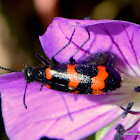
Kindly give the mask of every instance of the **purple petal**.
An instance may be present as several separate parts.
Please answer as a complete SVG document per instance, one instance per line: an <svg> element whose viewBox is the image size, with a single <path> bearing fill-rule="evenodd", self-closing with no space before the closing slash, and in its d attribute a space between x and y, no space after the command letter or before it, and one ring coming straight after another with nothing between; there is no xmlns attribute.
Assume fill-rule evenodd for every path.
<svg viewBox="0 0 140 140"><path fill-rule="evenodd" d="M74 29L74 27L77 21L79 23L70 45L56 56L56 59L60 62L68 62L70 58L83 42L88 38L88 34L86 30L85 31L85 27L87 27L90 33L90 39L78 53L75 57L76 60L80 60L82 58L87 57L87 55L89 55L100 52L106 52L113 53L117 58L117 63L116 65L119 70L124 73L131 76L140 76L140 69L139 71L140 66L139 61L138 61L140 57L139 53L140 35L140 26L129 22L120 21L108 20L100 20L96 21L92 20L72 20L61 18L55 18L51 25L48 28L44 35L40 36L40 40L44 50L48 57L50 58L64 46L69 40Z"/></svg>
<svg viewBox="0 0 140 140"><path fill-rule="evenodd" d="M79 139L87 136L95 132L111 122L117 118L123 111L116 106L116 104L124 104L124 99L132 98L132 95L122 93L122 95L115 94L107 96L107 95L96 96L90 95L79 95L64 93L56 91L43 87L42 91L39 92L40 84L36 83L29 84L27 91L26 102L28 107L27 111L24 107L23 102L23 96L25 84L22 73L14 73L6 75L0 77L0 84L2 103L2 112L5 124L6 132L10 139L38 139L42 136L46 136L50 137L68 139ZM129 102L126 99L125 102Z"/></svg>

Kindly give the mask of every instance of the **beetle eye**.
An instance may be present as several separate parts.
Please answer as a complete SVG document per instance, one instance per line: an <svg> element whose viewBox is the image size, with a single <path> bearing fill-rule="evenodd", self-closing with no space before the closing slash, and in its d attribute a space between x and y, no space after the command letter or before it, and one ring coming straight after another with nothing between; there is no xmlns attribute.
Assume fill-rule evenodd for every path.
<svg viewBox="0 0 140 140"><path fill-rule="evenodd" d="M29 70L27 73L28 78L29 77L31 76L31 72Z"/></svg>
<svg viewBox="0 0 140 140"><path fill-rule="evenodd" d="M24 75L27 81L27 83L33 82L32 72L32 68L28 66L28 68L27 66L25 70L24 71Z"/></svg>

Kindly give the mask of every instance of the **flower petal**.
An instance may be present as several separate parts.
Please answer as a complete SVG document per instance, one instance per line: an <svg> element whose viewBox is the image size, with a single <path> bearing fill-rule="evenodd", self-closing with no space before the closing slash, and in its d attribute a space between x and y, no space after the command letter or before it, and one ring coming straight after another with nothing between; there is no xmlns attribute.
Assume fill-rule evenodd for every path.
<svg viewBox="0 0 140 140"><path fill-rule="evenodd" d="M133 76L140 76L140 69L139 71L140 66L139 61L138 62L140 56L138 52L140 41L140 26L129 22L120 21L108 20L101 20L97 21L91 20L72 20L61 18L55 18L51 25L48 28L44 35L40 36L40 40L44 50L48 57L50 58L58 52L61 48L67 44L71 36L77 21L79 23L77 28L73 36L73 38L70 45L56 56L56 59L60 62L68 62L70 57L74 54L74 53L84 42L88 37L88 34L84 27L87 27L90 33L90 39L78 53L75 57L76 60L78 60L89 55L96 53L102 52L106 52L113 53L117 58L117 68L122 72L128 75Z"/></svg>
<svg viewBox="0 0 140 140"><path fill-rule="evenodd" d="M132 97L128 94L122 94L122 96L118 95L119 94L95 96L91 95L79 95L64 93L56 91L43 87L42 91L39 92L40 84L36 83L29 84L27 91L26 102L28 107L27 111L24 107L23 102L23 97L25 82L23 78L22 73L14 73L6 75L0 77L0 83L2 83L2 86L0 86L1 91L2 105L2 112L5 124L6 132L10 139L38 139L42 136L57 138L70 139L79 139L87 136L95 132L103 127L118 117L123 111L116 106L116 104L124 104L124 99L128 99Z"/></svg>

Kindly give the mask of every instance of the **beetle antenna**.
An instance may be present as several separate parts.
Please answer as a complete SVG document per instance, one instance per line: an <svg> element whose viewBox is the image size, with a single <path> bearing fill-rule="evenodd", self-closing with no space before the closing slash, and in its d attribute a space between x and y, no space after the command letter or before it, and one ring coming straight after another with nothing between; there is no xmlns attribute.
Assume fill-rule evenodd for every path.
<svg viewBox="0 0 140 140"><path fill-rule="evenodd" d="M26 94L28 83L29 82L27 82L25 87L23 99L23 103L25 108L27 109L26 100L25 101Z"/></svg>
<svg viewBox="0 0 140 140"><path fill-rule="evenodd" d="M20 71L11 69L0 66L0 69L13 72L22 72Z"/></svg>

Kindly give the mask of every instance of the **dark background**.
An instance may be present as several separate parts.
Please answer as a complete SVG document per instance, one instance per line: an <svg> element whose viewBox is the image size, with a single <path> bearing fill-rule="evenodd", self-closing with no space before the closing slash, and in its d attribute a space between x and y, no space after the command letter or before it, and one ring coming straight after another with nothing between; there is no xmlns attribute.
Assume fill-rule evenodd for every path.
<svg viewBox="0 0 140 140"><path fill-rule="evenodd" d="M67 18L85 19L83 18L88 17L92 19L111 19L124 20L140 24L140 0L82 0L0 0L0 66L2 66L18 70L24 69L24 66L27 64L33 66L39 66L39 61L35 58L35 53L41 48L38 36L42 34L53 19L54 17L59 16ZM2 117L0 117L0 140L7 140L4 128ZM7 72L0 70L0 75ZM90 139L92 138L87 138Z"/></svg>

